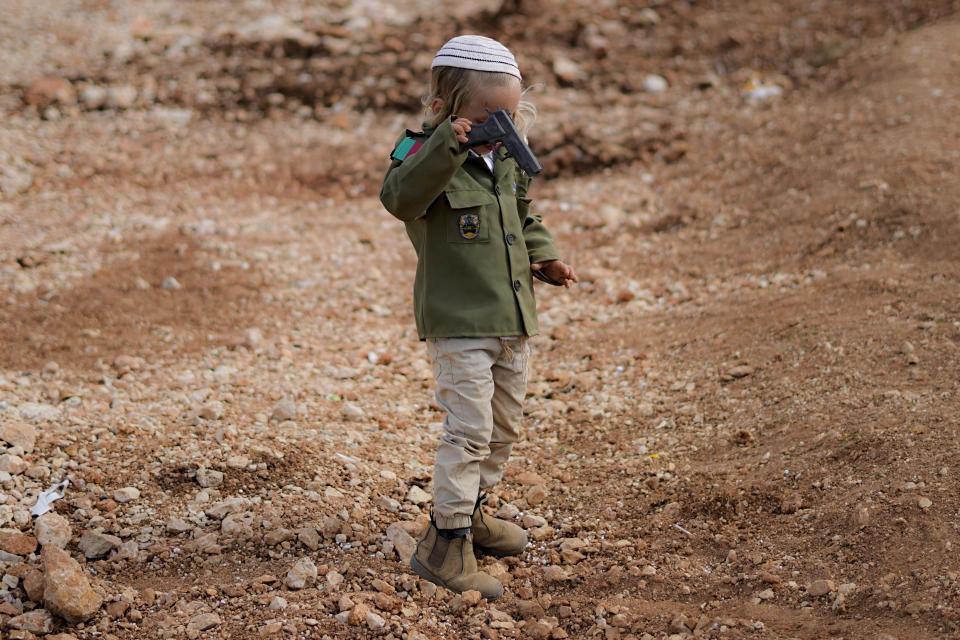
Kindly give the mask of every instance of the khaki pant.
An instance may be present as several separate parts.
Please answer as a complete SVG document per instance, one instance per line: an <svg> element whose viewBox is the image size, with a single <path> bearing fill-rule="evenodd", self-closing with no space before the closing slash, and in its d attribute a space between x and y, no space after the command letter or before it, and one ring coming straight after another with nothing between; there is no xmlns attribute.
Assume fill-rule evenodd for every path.
<svg viewBox="0 0 960 640"><path fill-rule="evenodd" d="M446 412L436 458L434 477L434 518L438 529L468 528L480 490L494 486L501 480L505 463L518 439L528 373L529 348L526 337L504 338L448 338L427 340L427 352L432 363L437 386L436 401Z"/></svg>

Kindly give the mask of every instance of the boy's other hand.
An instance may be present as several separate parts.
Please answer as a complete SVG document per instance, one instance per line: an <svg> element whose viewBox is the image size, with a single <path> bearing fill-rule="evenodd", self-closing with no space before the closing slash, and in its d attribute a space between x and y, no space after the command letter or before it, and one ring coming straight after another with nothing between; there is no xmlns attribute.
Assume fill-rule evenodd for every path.
<svg viewBox="0 0 960 640"><path fill-rule="evenodd" d="M541 270L545 275L554 280L562 283L564 287L568 288L580 281L572 266L566 264L560 260L550 260L542 263L531 263L531 270L537 271Z"/></svg>
<svg viewBox="0 0 960 640"><path fill-rule="evenodd" d="M456 118L452 123L452 127L458 140L462 143L467 143L467 134L471 129L472 122L465 118Z"/></svg>

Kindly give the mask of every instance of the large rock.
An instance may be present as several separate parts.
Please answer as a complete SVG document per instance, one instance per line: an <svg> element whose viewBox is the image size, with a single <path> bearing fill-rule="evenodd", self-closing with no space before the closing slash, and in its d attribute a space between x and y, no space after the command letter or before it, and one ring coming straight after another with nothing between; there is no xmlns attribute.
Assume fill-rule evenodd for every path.
<svg viewBox="0 0 960 640"><path fill-rule="evenodd" d="M33 426L23 423L12 423L0 425L0 439L12 445L21 447L25 453L30 453L34 450L37 434L36 430Z"/></svg>
<svg viewBox="0 0 960 640"><path fill-rule="evenodd" d="M54 512L48 512L37 518L35 525L35 531L37 540L42 547L52 547L63 549L69 542L72 536L72 531L69 523L65 518Z"/></svg>
<svg viewBox="0 0 960 640"><path fill-rule="evenodd" d="M43 549L42 554L44 569L44 594L43 598L46 609L72 623L82 622L91 618L99 609L103 602L102 598L90 585L80 565L67 552L50 547Z"/></svg>

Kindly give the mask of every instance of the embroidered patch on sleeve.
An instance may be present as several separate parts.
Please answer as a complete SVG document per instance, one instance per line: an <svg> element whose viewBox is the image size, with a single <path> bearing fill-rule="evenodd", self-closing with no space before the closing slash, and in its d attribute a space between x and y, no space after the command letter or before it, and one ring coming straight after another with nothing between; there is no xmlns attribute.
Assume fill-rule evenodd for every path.
<svg viewBox="0 0 960 640"><path fill-rule="evenodd" d="M415 153L422 147L422 143L407 137L398 145L391 156L394 159L402 161Z"/></svg>

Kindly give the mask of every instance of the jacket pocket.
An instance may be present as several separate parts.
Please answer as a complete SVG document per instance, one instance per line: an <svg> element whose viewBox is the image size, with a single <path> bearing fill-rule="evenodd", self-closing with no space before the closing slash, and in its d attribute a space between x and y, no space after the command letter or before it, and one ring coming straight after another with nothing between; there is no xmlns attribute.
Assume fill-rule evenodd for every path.
<svg viewBox="0 0 960 640"><path fill-rule="evenodd" d="M490 220L486 218L495 210L496 200L494 196L486 191L474 189L466 190L448 190L444 192L452 212L445 221L445 235L448 242L455 243L468 243L489 242L490 232Z"/></svg>

